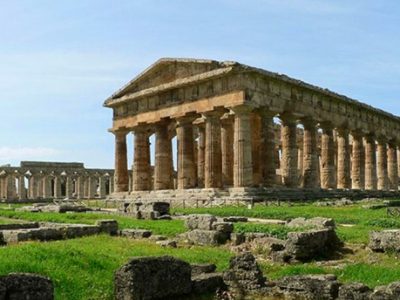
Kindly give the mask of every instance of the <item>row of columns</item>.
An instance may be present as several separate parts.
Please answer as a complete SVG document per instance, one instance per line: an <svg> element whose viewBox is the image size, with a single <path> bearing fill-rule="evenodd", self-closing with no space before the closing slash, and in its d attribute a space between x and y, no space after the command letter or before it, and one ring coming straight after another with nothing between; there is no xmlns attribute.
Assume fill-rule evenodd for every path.
<svg viewBox="0 0 400 300"><path fill-rule="evenodd" d="M176 132L178 149L177 158L177 189L204 188L239 187L261 186L270 187L276 184L276 150L273 119L275 114L265 109L254 112L249 106L231 107L232 114L224 114L223 109L202 114L203 123L196 125L197 142L196 142L193 122L198 116L187 116L176 119ZM300 174L302 178L301 187L305 188L342 189L356 189L377 190L398 189L398 169L397 144L393 141L387 141L380 137L376 138L371 134L364 134L360 131L350 131L346 128L336 128L329 122L318 123L310 118L299 119L290 114L281 114L281 150L280 167L283 186L298 187ZM169 125L174 120L165 120L155 125L155 149L154 190L173 189L173 165L171 139ZM150 158L149 127L141 126L133 129L135 136L133 178L133 191L152 190ZM116 192L128 192L129 179L127 163L126 131L115 131L116 139L115 176ZM297 124L300 120L304 128L302 151L301 156L297 144ZM322 129L320 154L318 148L318 125Z"/></svg>
<svg viewBox="0 0 400 300"><path fill-rule="evenodd" d="M0 178L0 197L3 199L37 199L41 198L48 199L55 198L53 199L69 198L84 199L86 198L91 199L96 197L105 198L107 194L113 193L113 181L111 177L110 178L100 177L96 178L92 176L78 176L76 177L66 176L62 178L57 176L53 176L33 175L28 177L28 184L26 188L25 183L25 176L21 175L17 176L13 175L7 175Z"/></svg>

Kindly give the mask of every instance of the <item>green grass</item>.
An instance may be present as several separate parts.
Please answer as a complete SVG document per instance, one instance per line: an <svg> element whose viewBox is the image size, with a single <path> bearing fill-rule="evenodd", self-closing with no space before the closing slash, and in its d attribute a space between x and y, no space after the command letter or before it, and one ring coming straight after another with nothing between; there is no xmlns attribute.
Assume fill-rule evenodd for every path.
<svg viewBox="0 0 400 300"><path fill-rule="evenodd" d="M172 236L186 231L182 220L161 220L157 221L145 220L137 220L130 217L122 216L114 214L83 213L67 213L63 214L57 213L40 213L22 212L0 209L0 216L3 217L33 221L44 222L73 223L78 224L94 224L96 220L107 219L113 219L117 220L121 229L126 228L134 228L152 230L153 234Z"/></svg>
<svg viewBox="0 0 400 300"><path fill-rule="evenodd" d="M113 275L115 271L132 257L143 256L171 255L192 263L215 263L220 271L227 268L231 253L225 249L212 247L194 247L188 248L166 249L150 242L111 237L103 235L70 240L42 243L34 242L0 248L0 274L7 274L11 272L31 272L49 276L55 284L56 289L56 299L113 299Z"/></svg>

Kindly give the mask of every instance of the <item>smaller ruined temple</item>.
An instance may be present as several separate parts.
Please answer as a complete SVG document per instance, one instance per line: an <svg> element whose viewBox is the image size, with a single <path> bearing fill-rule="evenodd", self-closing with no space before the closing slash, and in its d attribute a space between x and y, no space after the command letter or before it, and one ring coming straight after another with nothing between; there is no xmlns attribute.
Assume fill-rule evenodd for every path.
<svg viewBox="0 0 400 300"><path fill-rule="evenodd" d="M86 169L83 163L47 162L42 162L22 161L19 167L14 167L10 165L6 165L0 166L0 198L3 200L29 200L52 199L85 199L104 198L113 191L113 186L114 170L110 169Z"/></svg>

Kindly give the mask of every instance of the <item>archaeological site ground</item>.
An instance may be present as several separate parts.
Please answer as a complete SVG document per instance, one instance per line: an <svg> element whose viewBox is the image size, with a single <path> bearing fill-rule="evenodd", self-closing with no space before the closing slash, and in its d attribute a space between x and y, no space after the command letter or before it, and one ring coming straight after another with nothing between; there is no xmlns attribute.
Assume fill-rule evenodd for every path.
<svg viewBox="0 0 400 300"><path fill-rule="evenodd" d="M115 138L115 169L88 169L81 163L22 161L19 166L0 166L0 299L107 299L130 300L175 299L367 299L400 299L400 207L399 174L400 117L342 95L289 77L234 62L193 59L164 58L156 62L106 100L103 105L114 112L110 132ZM132 146L126 141L129 134L134 136ZM133 157L133 166L128 166L128 157Z"/></svg>

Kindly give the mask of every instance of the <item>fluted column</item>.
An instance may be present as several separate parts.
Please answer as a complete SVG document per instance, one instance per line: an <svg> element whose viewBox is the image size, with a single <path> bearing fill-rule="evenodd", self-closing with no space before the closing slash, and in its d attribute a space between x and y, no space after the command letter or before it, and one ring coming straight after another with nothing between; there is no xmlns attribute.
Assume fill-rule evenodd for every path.
<svg viewBox="0 0 400 300"><path fill-rule="evenodd" d="M106 197L106 178L102 174L99 178L99 198L102 199Z"/></svg>
<svg viewBox="0 0 400 300"><path fill-rule="evenodd" d="M378 180L377 187L378 185L378 190L387 190L388 188L388 174L387 153L387 146L386 141L384 138L380 138L379 140L378 138L378 145L377 154L378 152L377 161L377 174Z"/></svg>
<svg viewBox="0 0 400 300"><path fill-rule="evenodd" d="M220 119L223 113L219 111L211 111L203 114L205 121L206 142L205 155L205 188L222 188L222 165L221 142L221 124Z"/></svg>
<svg viewBox="0 0 400 300"><path fill-rule="evenodd" d="M65 187L66 191L65 189L66 197L67 199L71 199L73 194L73 185L72 178L70 176L66 176L66 183Z"/></svg>
<svg viewBox="0 0 400 300"><path fill-rule="evenodd" d="M129 181L127 157L127 152L126 137L127 131L114 131L116 141L115 148L115 174L114 178L115 182L115 192L127 192L129 189Z"/></svg>
<svg viewBox="0 0 400 300"><path fill-rule="evenodd" d="M389 188L392 190L398 190L399 182L398 165L397 146L397 145L395 141L391 141L388 145L388 172Z"/></svg>
<svg viewBox="0 0 400 300"><path fill-rule="evenodd" d="M193 138L193 123L194 117L184 117L177 120L177 126L176 130L177 134L178 150L178 189L187 189L196 187L196 180L194 155Z"/></svg>
<svg viewBox="0 0 400 300"><path fill-rule="evenodd" d="M266 187L271 187L275 185L276 181L276 173L275 150L275 135L273 118L275 114L266 110L260 111L261 117L261 151L260 162L262 175L263 185Z"/></svg>
<svg viewBox="0 0 400 300"><path fill-rule="evenodd" d="M25 199L27 198L27 194L25 186L25 177L24 175L20 175L19 177L18 184L18 196L20 200Z"/></svg>
<svg viewBox="0 0 400 300"><path fill-rule="evenodd" d="M61 198L62 198L61 191L61 178L57 176L54 179L54 198L58 199Z"/></svg>
<svg viewBox="0 0 400 300"><path fill-rule="evenodd" d="M377 188L377 183L376 160L376 148L375 139L373 135L368 135L365 139L366 144L365 145L365 186L366 190L376 190Z"/></svg>
<svg viewBox="0 0 400 300"><path fill-rule="evenodd" d="M77 195L77 199L84 199L84 180L85 180L82 174L77 178L76 183Z"/></svg>
<svg viewBox="0 0 400 300"><path fill-rule="evenodd" d="M338 189L351 189L350 166L350 155L349 138L349 134L348 130L340 127L337 131L338 134L337 139L338 147L337 170L337 185Z"/></svg>
<svg viewBox="0 0 400 300"><path fill-rule="evenodd" d="M251 108L246 106L233 107L232 110L235 113L234 118L234 167L233 171L234 179L234 187L248 187L253 185L253 175L252 154L251 131L250 116Z"/></svg>
<svg viewBox="0 0 400 300"><path fill-rule="evenodd" d="M310 119L308 119L303 121L304 130L303 145L303 188L318 188L318 169L319 165L317 147L317 133L316 122Z"/></svg>
<svg viewBox="0 0 400 300"><path fill-rule="evenodd" d="M197 155L197 177L198 187L203 188L204 188L205 184L205 152L206 142L205 127L204 123L202 123L197 125L198 131Z"/></svg>
<svg viewBox="0 0 400 300"><path fill-rule="evenodd" d="M155 157L154 180L154 189L157 190L171 189L172 163L172 156L171 154L172 150L171 141L169 137L168 128L169 122L165 121L156 125L155 130Z"/></svg>
<svg viewBox="0 0 400 300"><path fill-rule="evenodd" d="M151 179L150 156L150 150L149 135L146 127L139 127L134 129L134 151L132 179L132 191L145 191L150 190L151 183Z"/></svg>
<svg viewBox="0 0 400 300"><path fill-rule="evenodd" d="M363 142L363 136L361 132L357 131L353 131L352 134L353 141L352 146L352 189L362 190L365 189L365 152Z"/></svg>
<svg viewBox="0 0 400 300"><path fill-rule="evenodd" d="M232 115L225 115L221 120L221 148L222 154L221 152L222 158L222 178L224 186L233 186L233 168L234 162L233 155L234 151L233 151L234 129L233 131L234 124L233 120Z"/></svg>
<svg viewBox="0 0 400 300"><path fill-rule="evenodd" d="M333 128L332 124L328 123L321 124L322 129L321 148L321 168L322 166L321 175L321 187L324 189L332 189L336 187L335 176L335 146L333 132Z"/></svg>
<svg viewBox="0 0 400 300"><path fill-rule="evenodd" d="M288 187L298 187L298 156L297 143L296 134L297 136L296 120L292 116L288 115L284 115L281 117L282 123L281 129L282 149L281 168L282 178L283 184Z"/></svg>
<svg viewBox="0 0 400 300"><path fill-rule="evenodd" d="M16 192L15 177L13 175L9 175L8 177L7 175L7 199L15 199L16 197Z"/></svg>
<svg viewBox="0 0 400 300"><path fill-rule="evenodd" d="M252 153L253 175L253 185L258 186L262 183L262 172L260 159L261 151L261 118L258 112L252 112L251 115L251 125L252 147Z"/></svg>

